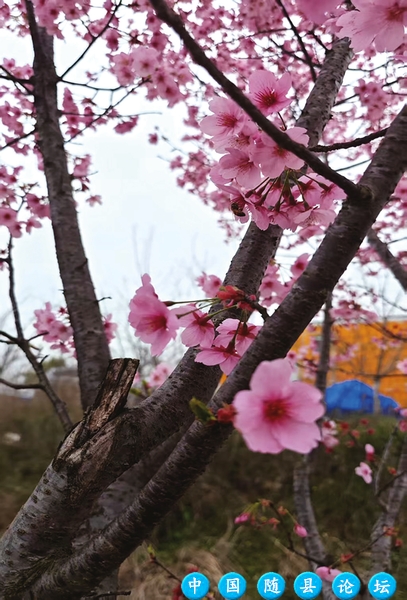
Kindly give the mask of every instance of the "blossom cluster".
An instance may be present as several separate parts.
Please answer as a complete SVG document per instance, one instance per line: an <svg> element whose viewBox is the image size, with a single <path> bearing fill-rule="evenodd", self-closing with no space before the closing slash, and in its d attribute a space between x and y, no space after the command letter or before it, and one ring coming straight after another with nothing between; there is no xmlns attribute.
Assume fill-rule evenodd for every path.
<svg viewBox="0 0 407 600"><path fill-rule="evenodd" d="M73 334L73 330L70 324L67 309L61 306L57 311L53 311L51 303L47 302L44 309L38 309L34 311L35 318L34 327L41 338L50 344L51 349L58 350L63 353L70 354L76 356L75 347ZM104 330L109 344L115 337L115 333L117 329L117 324L112 321L112 314L103 317Z"/></svg>
<svg viewBox="0 0 407 600"><path fill-rule="evenodd" d="M218 188L229 195L231 211L240 222L245 223L251 217L259 228L265 230L271 223L296 232L298 227L304 228L313 227L312 234L319 232L333 221L336 215L334 208L335 201L343 199L344 194L342 190L321 176L311 173L304 175L299 171L305 163L294 154L282 148L264 132L260 132L244 111L228 98L216 98L210 102L209 107L214 114L203 119L201 123L201 131L210 136L214 149L223 155L211 171L211 179ZM292 103L287 94L291 86L291 78L287 73L279 79L271 73L263 70L253 72L249 79L249 97L265 116L276 114ZM306 146L308 140L306 130L300 127L286 128L284 124L282 128L291 139Z"/></svg>
<svg viewBox="0 0 407 600"><path fill-rule="evenodd" d="M41 220L50 216L49 205L44 197L41 197L33 193L21 190L18 184L18 177L22 167L7 167L3 164L0 168L0 226L6 226L11 236L15 238L21 237L24 231L31 233L32 229L41 227Z"/></svg>

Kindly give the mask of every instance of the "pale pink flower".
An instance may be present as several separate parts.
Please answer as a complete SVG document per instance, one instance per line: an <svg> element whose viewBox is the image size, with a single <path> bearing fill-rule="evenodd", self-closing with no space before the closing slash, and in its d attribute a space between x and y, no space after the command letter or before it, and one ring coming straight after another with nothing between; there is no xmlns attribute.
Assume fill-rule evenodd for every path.
<svg viewBox="0 0 407 600"><path fill-rule="evenodd" d="M222 280L215 275L207 275L204 271L201 276L196 279L197 284L198 284L209 298L214 298L219 290L219 288L222 284Z"/></svg>
<svg viewBox="0 0 407 600"><path fill-rule="evenodd" d="M236 428L241 431L246 443L251 450L266 453L278 453L285 449L289 449L301 453L309 453L318 443L320 439L320 431L315 421L323 415L324 408L321 402L322 394L318 389L306 383L290 381L293 370L289 359L279 359L270 362L264 361L258 366L253 375L250 384L250 390L238 392L233 402L237 412L234 422Z"/></svg>
<svg viewBox="0 0 407 600"><path fill-rule="evenodd" d="M179 317L179 324L185 328L181 335L181 340L187 347L191 347L199 345L203 348L209 348L211 347L215 337L215 331L213 323L208 319L208 315L197 309L191 312L191 306L185 306L177 309L177 313L178 315L189 312L189 314Z"/></svg>
<svg viewBox="0 0 407 600"><path fill-rule="evenodd" d="M235 342L236 350L242 356L255 338L262 327L251 324L247 324L241 323L238 319L228 318L218 326L217 331L219 334L216 339L216 344L220 346L226 346L231 342L236 334Z"/></svg>
<svg viewBox="0 0 407 600"><path fill-rule="evenodd" d="M313 226L318 225L327 226L333 222L336 218L336 214L334 210L328 209L324 209L316 207L311 208L311 209L300 212L292 210L290 215L293 222L294 226L299 225L303 227Z"/></svg>
<svg viewBox="0 0 407 600"><path fill-rule="evenodd" d="M399 423L399 427L400 431L404 433L407 432L407 420L404 420Z"/></svg>
<svg viewBox="0 0 407 600"><path fill-rule="evenodd" d="M337 434L337 427L335 421L329 420L322 423L321 434L322 439L321 440L323 445L328 449L332 449L339 444L339 440L335 437Z"/></svg>
<svg viewBox="0 0 407 600"><path fill-rule="evenodd" d="M368 48L374 40L377 51L381 52L394 50L403 43L404 35L404 26L407 25L407 0L355 0L353 3L357 10L348 12L337 19L337 24L341 29L338 35L340 37L350 37L353 49L357 52L364 49Z"/></svg>
<svg viewBox="0 0 407 600"><path fill-rule="evenodd" d="M120 85L125 86L133 83L136 75L134 70L133 63L133 58L129 55L122 52L112 57L113 63L113 67L112 69Z"/></svg>
<svg viewBox="0 0 407 600"><path fill-rule="evenodd" d="M31 217L27 220L26 225L26 232L30 234L33 228L42 228L40 221L39 221L33 217Z"/></svg>
<svg viewBox="0 0 407 600"><path fill-rule="evenodd" d="M235 518L235 524L239 524L245 522L247 522L250 518L251 517L250 513L242 513L242 514Z"/></svg>
<svg viewBox="0 0 407 600"><path fill-rule="evenodd" d="M249 84L250 96L256 106L266 115L280 111L291 103L291 100L285 96L291 87L291 78L288 73L284 74L279 80L270 72L264 70L260 70L252 73L249 78Z"/></svg>
<svg viewBox="0 0 407 600"><path fill-rule="evenodd" d="M302 273L305 269L308 263L308 260L310 255L308 253L304 253L297 258L295 262L292 266L291 268L291 272L295 278L298 278Z"/></svg>
<svg viewBox="0 0 407 600"><path fill-rule="evenodd" d="M241 357L236 351L234 347L213 346L212 348L201 350L194 361L210 366L219 365L222 371L225 375L229 375L237 364Z"/></svg>
<svg viewBox="0 0 407 600"><path fill-rule="evenodd" d="M366 456L366 460L370 462L374 460L375 451L374 447L370 444L366 444L365 446Z"/></svg>
<svg viewBox="0 0 407 600"><path fill-rule="evenodd" d="M303 166L304 161L296 156L292 153L282 148L273 140L269 136L263 132L261 136L261 141L253 154L253 161L261 166L263 174L272 178L277 177L287 168L298 170ZM294 127L287 130L286 134L295 141L307 146L308 136L305 129L300 127Z"/></svg>
<svg viewBox="0 0 407 600"><path fill-rule="evenodd" d="M247 151L244 151L233 148L228 148L228 153L221 158L219 162L219 171L222 176L226 178L235 178L238 184L248 189L250 189L256 186L261 182L262 178L260 170L253 161Z"/></svg>
<svg viewBox="0 0 407 600"><path fill-rule="evenodd" d="M138 46L132 50L131 55L133 61L132 65L135 72L138 76L145 77L149 76L155 69L158 65L159 61L159 56L157 51L153 48L149 48L142 46Z"/></svg>
<svg viewBox="0 0 407 600"><path fill-rule="evenodd" d="M232 100L225 98L214 98L209 104L209 108L215 114L206 117L201 121L200 126L203 133L213 136L215 144L219 143L232 136L237 135L241 132L247 120L247 117L240 107Z"/></svg>
<svg viewBox="0 0 407 600"><path fill-rule="evenodd" d="M148 382L151 387L160 387L173 371L173 367L168 364L163 362L156 366L156 368L149 374Z"/></svg>
<svg viewBox="0 0 407 600"><path fill-rule="evenodd" d="M364 462L361 462L359 467L355 467L355 473L359 476L361 476L368 485L372 482L372 470L369 465Z"/></svg>
<svg viewBox="0 0 407 600"><path fill-rule="evenodd" d="M0 225L5 225L9 227L16 222L17 216L17 211L8 207L0 207Z"/></svg>
<svg viewBox="0 0 407 600"><path fill-rule="evenodd" d="M308 533L305 527L302 526L297 523L296 523L294 527L294 532L300 537L304 538L308 536Z"/></svg>
<svg viewBox="0 0 407 600"><path fill-rule="evenodd" d="M404 418L407 418L407 409L405 408L404 408L399 411L400 416Z"/></svg>
<svg viewBox="0 0 407 600"><path fill-rule="evenodd" d="M407 359L405 359L403 360L398 362L397 365L397 369L401 371L402 373L407 374Z"/></svg>
<svg viewBox="0 0 407 600"><path fill-rule="evenodd" d="M118 327L117 323L112 322L112 314L108 314L103 320L104 329L108 343L110 343L115 337L115 333Z"/></svg>
<svg viewBox="0 0 407 600"><path fill-rule="evenodd" d="M157 355L161 354L169 342L176 337L176 333L179 326L178 319L174 311L170 311L166 305L159 300L151 283L151 279L146 273L142 278L142 286L137 290L135 295L130 302L129 323L135 329L135 333L142 341L153 344L151 350L153 355Z"/></svg>
<svg viewBox="0 0 407 600"><path fill-rule="evenodd" d="M318 567L315 572L321 579L329 582L333 582L336 577L341 574L341 571L340 571L336 569L331 569L328 567L322 566L324 567Z"/></svg>

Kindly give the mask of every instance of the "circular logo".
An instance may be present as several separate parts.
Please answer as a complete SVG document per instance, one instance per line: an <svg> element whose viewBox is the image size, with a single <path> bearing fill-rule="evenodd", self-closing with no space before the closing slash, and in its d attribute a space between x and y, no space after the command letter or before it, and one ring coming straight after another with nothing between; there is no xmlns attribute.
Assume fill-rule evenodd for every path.
<svg viewBox="0 0 407 600"><path fill-rule="evenodd" d="M279 598L283 593L285 589L285 582L283 578L278 573L270 572L263 575L259 580L257 586L258 591L261 597L266 599L270 599Z"/></svg>
<svg viewBox="0 0 407 600"><path fill-rule="evenodd" d="M373 576L370 581L368 587L370 594L376 599L389 598L394 595L397 586L396 581L393 576L384 572L382 572Z"/></svg>
<svg viewBox="0 0 407 600"><path fill-rule="evenodd" d="M183 580L181 586L182 592L185 597L189 600L199 600L205 597L209 590L210 584L208 578L202 574L197 572L194 572L187 575Z"/></svg>
<svg viewBox="0 0 407 600"><path fill-rule="evenodd" d="M297 577L294 583L294 590L297 595L301 598L306 599L311 599L315 598L320 594L322 587L322 582L319 576L312 572L304 572Z"/></svg>
<svg viewBox="0 0 407 600"><path fill-rule="evenodd" d="M354 598L359 593L360 587L360 582L358 578L352 573L345 572L340 574L341 575L336 576L332 584L332 588L335 595L341 600Z"/></svg>
<svg viewBox="0 0 407 600"><path fill-rule="evenodd" d="M244 578L238 573L231 572L223 576L219 582L218 587L219 591L223 598L225 598L229 600L241 598L244 594L246 590L246 582Z"/></svg>

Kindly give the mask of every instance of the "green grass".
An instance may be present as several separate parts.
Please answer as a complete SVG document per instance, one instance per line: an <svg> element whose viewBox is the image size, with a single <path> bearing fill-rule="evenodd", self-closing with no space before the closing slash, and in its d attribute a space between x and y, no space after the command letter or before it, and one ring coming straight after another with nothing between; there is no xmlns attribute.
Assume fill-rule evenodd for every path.
<svg viewBox="0 0 407 600"><path fill-rule="evenodd" d="M186 564L193 564L205 570L202 557L212 556L219 573L236 570L247 578L248 588L245 599L259 599L256 589L257 579L267 571L279 571L286 579L285 599L294 600L293 581L297 574L308 569L307 562L285 549L286 540L280 525L275 532L269 524L257 530L249 525L235 526L234 520L247 506L261 498L272 499L277 506L282 504L294 514L292 491L292 469L301 457L289 451L275 456L249 452L236 432L219 453L205 473L157 528L151 540L161 561L181 577L185 575ZM367 435L364 427L356 448L347 448L345 441L330 455L321 448L315 455L311 480L312 496L320 532L330 553L336 557L368 545L371 528L379 513L379 507L372 496L370 488L353 471L365 457L364 446L369 441L381 454L395 420L375 418L369 423L377 432L372 436ZM0 424L0 527L4 530L33 489L45 468L52 458L62 437L62 432L50 408L44 404L17 409L2 417ZM400 600L407 598L407 550L403 547L393 553L393 572L398 582L398 590L394 598ZM369 567L369 550L355 560L356 568L363 572ZM406 511L404 505L399 522L399 536L407 538ZM21 442L8 445L3 442L6 431L21 434ZM395 467L401 440L396 438L391 463ZM302 541L297 537L295 541L298 550L302 550ZM354 417L353 428L359 420ZM287 519L287 524L291 529L292 523ZM146 555L139 552L142 561ZM188 555L187 561L181 557Z"/></svg>

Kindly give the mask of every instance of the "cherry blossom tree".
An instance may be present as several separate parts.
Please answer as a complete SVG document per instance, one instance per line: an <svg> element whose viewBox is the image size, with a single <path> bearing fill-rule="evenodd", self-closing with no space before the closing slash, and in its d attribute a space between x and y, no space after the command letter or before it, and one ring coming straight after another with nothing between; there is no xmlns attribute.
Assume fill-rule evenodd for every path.
<svg viewBox="0 0 407 600"><path fill-rule="evenodd" d="M5 534L0 545L0 590L3 598L75 598L116 595L118 566L148 535L198 477L236 426L253 451L279 453L288 447L306 456L295 472L298 521L294 527L312 567L328 582L338 566L328 560L319 534L309 492L309 454L328 438L321 421L329 351L328 336L321 354L316 387L292 380L291 347L324 305L329 316L334 288L357 255L367 269L380 258L406 290L405 252L388 249L405 218L407 201L407 114L404 106L407 8L404 0L315 1L292 0L189 3L158 0L79 2L72 0L0 1L0 27L32 44L32 60L22 65L11 55L0 66L0 109L2 149L10 161L0 166L0 225L9 238L0 258L1 275L7 277L15 332L0 331L1 342L20 348L37 375L37 386L48 395L67 434L42 479ZM202 274L199 280L207 299L161 301L147 273L129 303L129 328L159 356L182 328L181 341L188 348L173 373L156 372L135 408L125 407L139 365L136 358L110 360L109 344L116 332L112 314L102 316L78 224L77 205L104 202L91 188L91 155L79 153L71 142L110 124L120 136L138 129L140 97L183 106L185 134L179 142L180 151L170 164L179 185L216 211L226 236L241 239L226 276ZM51 220L66 306L56 309L45 299L34 313L36 336L25 336L16 295L13 249L21 237L41 228L44 219ZM74 426L66 408L49 383L33 339L76 357L84 418ZM381 458L374 481L383 512L372 533L372 570L389 568L389 545L382 529L393 529L405 493L407 446L404 442L399 465L382 501L380 483L387 456ZM54 53L62 44L68 57L72 39L84 49L62 70ZM369 482L373 445L355 474ZM286 250L292 258L287 278L277 253ZM157 127L148 138L152 145L165 138ZM99 48L98 64L86 62L93 47ZM39 174L34 180L29 167L35 158ZM324 585L324 598L331 598L329 586ZM369 598L364 577L362 593Z"/></svg>

